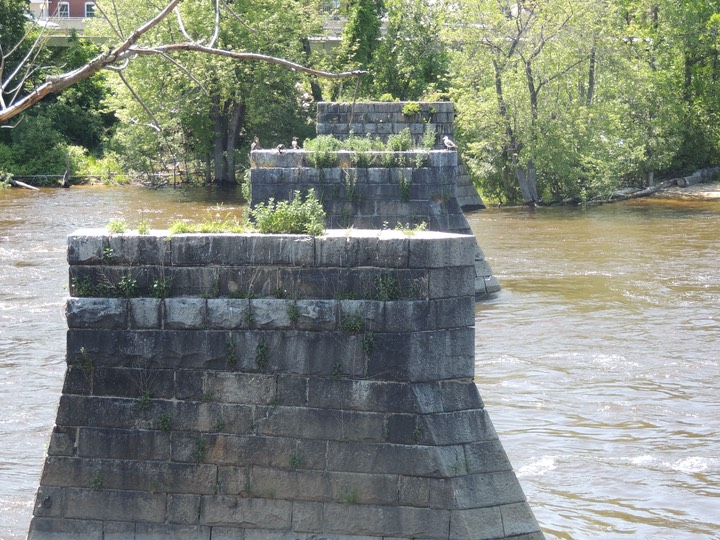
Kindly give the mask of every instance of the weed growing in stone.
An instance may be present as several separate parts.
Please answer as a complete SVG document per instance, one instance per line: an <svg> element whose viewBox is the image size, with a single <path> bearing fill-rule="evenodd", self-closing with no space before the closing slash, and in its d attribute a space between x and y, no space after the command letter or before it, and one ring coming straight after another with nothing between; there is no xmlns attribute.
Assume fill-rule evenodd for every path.
<svg viewBox="0 0 720 540"><path fill-rule="evenodd" d="M374 281L375 295L375 299L382 301L390 301L399 300L401 296L401 288L398 279L394 276L388 273L383 273L375 277Z"/></svg>
<svg viewBox="0 0 720 540"><path fill-rule="evenodd" d="M89 381L92 377L94 370L94 365L92 360L90 356L85 347L80 347L80 353L77 358L77 362L79 366L82 370L86 377L87 377Z"/></svg>
<svg viewBox="0 0 720 540"><path fill-rule="evenodd" d="M371 356L375 346L375 337L373 331L369 331L364 334L362 344L363 352L365 356L369 358Z"/></svg>
<svg viewBox="0 0 720 540"><path fill-rule="evenodd" d="M101 471L96 470L93 474L90 484L90 488L94 490L98 491L103 489L103 480Z"/></svg>
<svg viewBox="0 0 720 540"><path fill-rule="evenodd" d="M158 423L158 428L162 431L170 431L172 428L172 417L168 414L164 413L159 416Z"/></svg>
<svg viewBox="0 0 720 540"><path fill-rule="evenodd" d="M114 251L111 247L107 247L102 250L104 251L103 252L101 258L103 262L103 263L107 264L111 262L114 257Z"/></svg>
<svg viewBox="0 0 720 540"><path fill-rule="evenodd" d="M78 297L89 297L93 296L95 292L95 288L92 281L89 277L80 278L76 277L71 278L71 283L74 294Z"/></svg>
<svg viewBox="0 0 720 540"><path fill-rule="evenodd" d="M225 422L222 420L218 420L213 427L214 432L223 432L225 428Z"/></svg>
<svg viewBox="0 0 720 540"><path fill-rule="evenodd" d="M357 312L352 314L342 314L341 325L343 331L353 334L357 334L361 333L364 329L365 323L364 319L360 313Z"/></svg>
<svg viewBox="0 0 720 540"><path fill-rule="evenodd" d="M151 399L151 394L149 390L145 389L141 393L138 399L139 401L139 405L141 410L147 410L149 407Z"/></svg>
<svg viewBox="0 0 720 540"><path fill-rule="evenodd" d="M194 452L194 458L197 463L200 463L204 459L206 451L206 446L207 444L205 439L201 434L196 441Z"/></svg>
<svg viewBox="0 0 720 540"><path fill-rule="evenodd" d="M235 351L235 345L231 338L226 343L226 350L225 359L227 367L234 369L237 364L237 357Z"/></svg>
<svg viewBox="0 0 720 540"><path fill-rule="evenodd" d="M388 150L395 152L406 151L413 147L412 137L409 128L404 128L400 133L394 134L388 136L387 146Z"/></svg>
<svg viewBox="0 0 720 540"><path fill-rule="evenodd" d="M357 504L359 501L359 494L358 489L354 487L353 489L347 492L343 496L343 500L344 504L348 505Z"/></svg>
<svg viewBox="0 0 720 540"><path fill-rule="evenodd" d="M114 234L122 234L128 230L128 225L125 219L120 218L116 219L112 219L107 223L106 227L109 233Z"/></svg>
<svg viewBox="0 0 720 540"><path fill-rule="evenodd" d="M141 220L138 224L137 226L138 234L142 235L146 235L150 232L150 228L149 223L145 220Z"/></svg>
<svg viewBox="0 0 720 540"><path fill-rule="evenodd" d="M419 420L416 418L413 429L412 435L413 441L417 444L419 441L421 437L422 433Z"/></svg>
<svg viewBox="0 0 720 540"><path fill-rule="evenodd" d="M300 191L295 191L292 201L276 201L273 197L266 203L260 203L251 210L252 217L259 232L267 234L310 234L316 236L324 234L326 214L320 202L315 195L315 191L311 188L304 198Z"/></svg>
<svg viewBox="0 0 720 540"><path fill-rule="evenodd" d="M257 346L256 351L256 358L255 356L256 363L260 368L264 369L268 366L269 360L269 349L267 343L262 343Z"/></svg>
<svg viewBox="0 0 720 540"><path fill-rule="evenodd" d="M412 117L420 114L421 111L420 104L416 102L408 102L402 109L402 114L407 117Z"/></svg>
<svg viewBox="0 0 720 540"><path fill-rule="evenodd" d="M337 156L336 152L340 149L341 144L339 140L329 135L320 135L313 139L306 139L304 143L305 150L309 152L307 156L310 165L319 169L333 167L337 164Z"/></svg>
<svg viewBox="0 0 720 540"><path fill-rule="evenodd" d="M407 203L410 198L410 190L411 180L406 176L404 172L401 172L398 180L399 184L399 194L401 202Z"/></svg>
<svg viewBox="0 0 720 540"><path fill-rule="evenodd" d="M130 298L136 296L137 290L137 280L130 274L126 274L125 276L121 277L117 284L116 289L119 296L126 298Z"/></svg>
<svg viewBox="0 0 720 540"><path fill-rule="evenodd" d="M429 123L425 123L425 128L422 139L422 145L424 149L430 150L434 147L436 140L436 130Z"/></svg>
<svg viewBox="0 0 720 540"><path fill-rule="evenodd" d="M293 302L287 305L287 315L291 325L295 326L300 318L300 310L298 306L297 302Z"/></svg>
<svg viewBox="0 0 720 540"><path fill-rule="evenodd" d="M304 462L304 458L305 457L300 454L294 453L292 453L289 458L289 463L291 467L296 468L301 467Z"/></svg>
<svg viewBox="0 0 720 540"><path fill-rule="evenodd" d="M208 403L214 400L214 392L212 391L206 391L202 393L201 397L201 401L204 403Z"/></svg>
<svg viewBox="0 0 720 540"><path fill-rule="evenodd" d="M333 371L332 375L333 379L337 380L341 377L342 373L342 363L338 361L333 366Z"/></svg>
<svg viewBox="0 0 720 540"><path fill-rule="evenodd" d="M167 298L170 294L172 286L172 277L163 277L156 278L153 282L151 289L151 295L155 298Z"/></svg>
<svg viewBox="0 0 720 540"><path fill-rule="evenodd" d="M409 223L405 223L397 222L394 230L399 231L408 236L411 236L419 232L425 231L427 228L427 223L423 221L414 225Z"/></svg>

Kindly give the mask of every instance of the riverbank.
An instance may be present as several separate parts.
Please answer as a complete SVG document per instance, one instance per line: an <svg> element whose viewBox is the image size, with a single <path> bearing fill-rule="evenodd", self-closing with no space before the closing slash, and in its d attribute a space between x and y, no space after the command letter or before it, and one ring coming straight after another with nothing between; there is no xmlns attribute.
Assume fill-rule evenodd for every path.
<svg viewBox="0 0 720 540"><path fill-rule="evenodd" d="M662 190L652 195L652 197L657 198L693 200L720 200L720 181L713 181L693 185L686 187L682 187L675 185Z"/></svg>

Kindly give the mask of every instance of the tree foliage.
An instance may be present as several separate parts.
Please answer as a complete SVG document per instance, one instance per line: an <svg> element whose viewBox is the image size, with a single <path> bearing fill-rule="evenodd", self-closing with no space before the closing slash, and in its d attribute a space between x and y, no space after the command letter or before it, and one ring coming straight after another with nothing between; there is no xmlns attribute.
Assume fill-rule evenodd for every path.
<svg viewBox="0 0 720 540"><path fill-rule="evenodd" d="M480 0L462 0L452 3L450 22L444 35L452 47L452 95L459 109L458 129L464 155L485 193L501 200L521 200L529 203L609 195L617 186L653 184L656 177L710 164L718 158L717 112L718 108L718 56L712 26L713 15L719 11L718 1L664 0L548 0L543 2Z"/></svg>

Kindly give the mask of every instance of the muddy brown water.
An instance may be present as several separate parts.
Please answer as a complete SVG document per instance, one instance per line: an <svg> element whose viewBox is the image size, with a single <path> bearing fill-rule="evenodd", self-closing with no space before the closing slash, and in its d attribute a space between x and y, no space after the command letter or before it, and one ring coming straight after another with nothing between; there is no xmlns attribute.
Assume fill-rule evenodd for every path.
<svg viewBox="0 0 720 540"><path fill-rule="evenodd" d="M642 200L589 209L490 209L467 216L504 290L476 307L476 382L528 498L548 538L652 538L673 539L720 538L720 202ZM206 189L97 188L0 191L0 500L0 539L24 539L61 388L64 371L65 325L62 306L67 295L66 235L81 226L104 226L110 218L123 217L132 225L145 218L152 227L165 228L174 219L238 212L242 207L235 195Z"/></svg>

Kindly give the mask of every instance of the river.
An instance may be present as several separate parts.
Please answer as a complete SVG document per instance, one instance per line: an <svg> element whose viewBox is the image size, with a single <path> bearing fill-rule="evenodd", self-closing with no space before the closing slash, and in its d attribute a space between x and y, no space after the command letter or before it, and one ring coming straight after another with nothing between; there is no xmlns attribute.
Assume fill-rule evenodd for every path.
<svg viewBox="0 0 720 540"><path fill-rule="evenodd" d="M548 538L652 538L673 539L720 538L720 202L687 202L644 200L592 208L490 209L467 216L504 290L476 307L476 382L533 509ZM62 306L67 293L66 234L81 226L104 226L111 218L124 217L133 225L143 218L156 228L165 228L174 218L201 218L209 207L222 214L239 210L231 195L203 189L76 188L39 191L0 190L0 404L0 540L24 539L62 384L64 369L65 325Z"/></svg>

